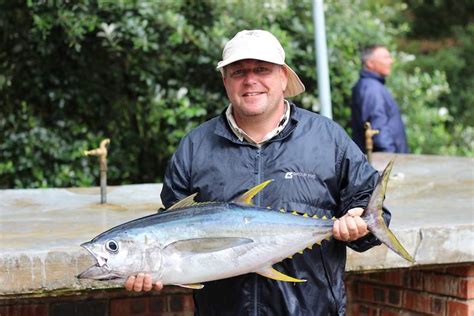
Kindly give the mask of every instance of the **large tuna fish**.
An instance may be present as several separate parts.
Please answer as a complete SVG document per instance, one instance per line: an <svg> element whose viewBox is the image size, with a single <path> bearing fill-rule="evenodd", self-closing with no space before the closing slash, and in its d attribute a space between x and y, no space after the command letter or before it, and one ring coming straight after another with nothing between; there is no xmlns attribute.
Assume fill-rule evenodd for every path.
<svg viewBox="0 0 474 316"><path fill-rule="evenodd" d="M171 284L193 288L201 288L203 282L254 272L272 279L290 282L300 282L304 281L283 274L272 268L272 265L330 237L332 233L333 220L307 217L253 206L250 200L272 180L269 180L253 188L231 203L194 203L195 194L179 202L165 211L131 221L115 227L99 235L92 240L81 245L95 257L98 262L77 277L101 280L114 280L122 282L129 276L142 272L151 274L154 281L161 280L163 284ZM390 248L409 261L414 262L411 257L384 223L382 216L382 205L389 175L393 162L390 162L381 177L362 216L371 232Z"/></svg>

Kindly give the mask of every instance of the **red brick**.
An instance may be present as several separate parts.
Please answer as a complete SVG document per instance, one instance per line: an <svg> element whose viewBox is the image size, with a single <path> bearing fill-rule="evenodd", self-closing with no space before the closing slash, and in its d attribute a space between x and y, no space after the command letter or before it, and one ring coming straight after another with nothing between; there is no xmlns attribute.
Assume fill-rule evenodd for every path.
<svg viewBox="0 0 474 316"><path fill-rule="evenodd" d="M380 312L380 316L401 316L400 311L391 310L387 310L382 308Z"/></svg>
<svg viewBox="0 0 474 316"><path fill-rule="evenodd" d="M447 304L447 315L450 316L470 316L474 315L474 301L468 301L470 302L464 301L448 301Z"/></svg>
<svg viewBox="0 0 474 316"><path fill-rule="evenodd" d="M386 302L388 305L397 307L401 306L402 298L402 291L398 289L390 288L392 289L388 289L388 296Z"/></svg>
<svg viewBox="0 0 474 316"><path fill-rule="evenodd" d="M192 295L185 294L187 295L173 295L169 297L169 303L170 311L173 312L193 312L194 310L194 303Z"/></svg>
<svg viewBox="0 0 474 316"><path fill-rule="evenodd" d="M359 304L357 303L352 303L348 302L346 308L347 306L346 315L349 316L359 316L358 312Z"/></svg>
<svg viewBox="0 0 474 316"><path fill-rule="evenodd" d="M407 309L432 315L441 315L445 312L446 306L446 301L442 298L431 295L427 293L411 291L406 291L403 295L403 300L402 307Z"/></svg>
<svg viewBox="0 0 474 316"><path fill-rule="evenodd" d="M474 265L472 263L471 265L452 267L450 267L446 269L446 273L453 275L463 276L468 277L474 277Z"/></svg>
<svg viewBox="0 0 474 316"><path fill-rule="evenodd" d="M428 292L445 295L458 298L473 298L474 294L474 278L465 278L458 276L433 274L429 275L426 275L424 282L424 290Z"/></svg>
<svg viewBox="0 0 474 316"><path fill-rule="evenodd" d="M375 280L382 284L387 285L402 286L403 284L404 276L404 272L400 270L395 270L397 271L391 271L376 273L372 273L370 274L370 278L371 280Z"/></svg>
<svg viewBox="0 0 474 316"><path fill-rule="evenodd" d="M461 281L460 284L459 293L458 293L460 298L470 299L474 299L474 278L470 277Z"/></svg>
<svg viewBox="0 0 474 316"><path fill-rule="evenodd" d="M374 306L364 304L360 304L358 307L358 309L354 315L363 316L378 316L378 309L373 307Z"/></svg>
<svg viewBox="0 0 474 316"><path fill-rule="evenodd" d="M168 311L167 304L167 300L166 296L155 296L150 298L149 303L150 311L157 314L162 313Z"/></svg>
<svg viewBox="0 0 474 316"><path fill-rule="evenodd" d="M49 310L48 305L44 304L35 304L21 305L15 304L17 305L10 305L0 306L0 316L28 316L32 315L39 316L49 316Z"/></svg>
<svg viewBox="0 0 474 316"><path fill-rule="evenodd" d="M116 299L110 300L110 316L131 315L144 316L150 314L148 308L148 299L150 298L144 297L131 297L133 298Z"/></svg>
<svg viewBox="0 0 474 316"><path fill-rule="evenodd" d="M364 283L359 283L358 282L356 299L360 299L360 300L372 302L374 295L374 289L372 285Z"/></svg>
<svg viewBox="0 0 474 316"><path fill-rule="evenodd" d="M403 274L403 287L410 289L418 290L422 290L423 288L423 284L424 274L420 271L415 270L413 271L408 271Z"/></svg>

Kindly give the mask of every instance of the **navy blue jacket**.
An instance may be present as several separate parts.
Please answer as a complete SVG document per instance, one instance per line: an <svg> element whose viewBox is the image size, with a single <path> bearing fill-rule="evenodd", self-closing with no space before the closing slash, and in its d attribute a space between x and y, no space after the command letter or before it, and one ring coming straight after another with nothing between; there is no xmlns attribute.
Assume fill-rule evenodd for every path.
<svg viewBox="0 0 474 316"><path fill-rule="evenodd" d="M390 93L384 85L385 81L384 77L373 72L363 69L360 74L360 78L352 90L352 117L351 121L352 125L352 138L362 151L366 152L365 145L364 126L365 122L370 122L372 129L377 129L381 132L373 137L374 151L390 152L397 153L409 153L405 131L405 127L400 114L397 104Z"/></svg>
<svg viewBox="0 0 474 316"><path fill-rule="evenodd" d="M238 139L229 127L224 115L211 119L192 131L182 140L167 169L161 196L165 207L197 191L199 201L230 201L250 188L268 179L275 180L254 198L254 205L304 212L311 216L342 217L350 208L365 207L378 178L378 172L372 168L359 148L354 144L341 127L329 119L291 105L291 115L289 123L281 133L260 147ZM353 242L347 243L332 239L312 248L274 265L276 269L288 275L308 281L296 284L272 280L253 273L206 283L203 289L194 291L197 315L341 315L345 315L345 293L343 279L346 260L346 245L360 252L380 243L372 234ZM385 211L385 221L389 221L390 213Z"/></svg>

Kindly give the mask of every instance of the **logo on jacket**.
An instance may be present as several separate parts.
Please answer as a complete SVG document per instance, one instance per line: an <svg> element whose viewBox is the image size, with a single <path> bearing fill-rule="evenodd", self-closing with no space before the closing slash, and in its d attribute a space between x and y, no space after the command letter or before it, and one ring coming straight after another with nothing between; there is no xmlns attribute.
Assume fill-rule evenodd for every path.
<svg viewBox="0 0 474 316"><path fill-rule="evenodd" d="M316 175L312 174L305 173L299 172L286 172L284 178L287 179L293 179L295 177L301 177L313 179L316 179Z"/></svg>

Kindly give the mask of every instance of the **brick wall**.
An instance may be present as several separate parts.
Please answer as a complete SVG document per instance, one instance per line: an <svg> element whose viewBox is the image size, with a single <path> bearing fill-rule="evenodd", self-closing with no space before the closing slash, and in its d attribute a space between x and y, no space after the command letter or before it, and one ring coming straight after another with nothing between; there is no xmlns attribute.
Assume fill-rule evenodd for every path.
<svg viewBox="0 0 474 316"><path fill-rule="evenodd" d="M136 294L123 290L93 291L84 294L55 297L1 300L0 303L0 316L152 316L160 315L163 316L190 316L194 315L194 308L191 291L186 289L171 287L161 293L153 292L142 294Z"/></svg>
<svg viewBox="0 0 474 316"><path fill-rule="evenodd" d="M346 280L348 299L348 316L406 316L429 315L452 316L474 316L474 264L469 265L416 269L404 269L373 273L348 273ZM71 295L54 297L11 299L0 298L0 316L117 316L192 316L194 311L191 290L175 287L168 287L160 293L153 292L144 294L131 293L124 290L109 290L93 291Z"/></svg>
<svg viewBox="0 0 474 316"><path fill-rule="evenodd" d="M346 282L348 293L348 315L355 316L362 316L423 315L458 316L474 316L474 265L415 269L403 269L391 271L374 273L354 274L347 275Z"/></svg>

